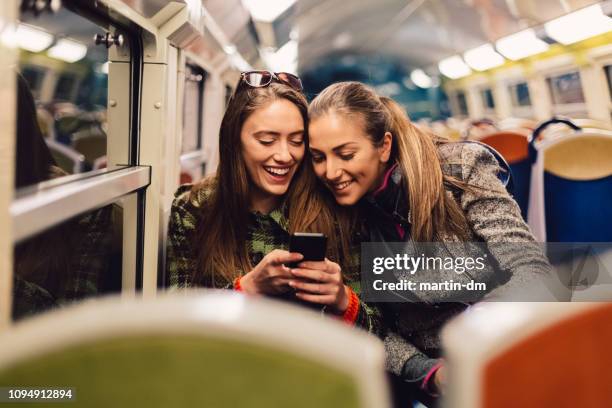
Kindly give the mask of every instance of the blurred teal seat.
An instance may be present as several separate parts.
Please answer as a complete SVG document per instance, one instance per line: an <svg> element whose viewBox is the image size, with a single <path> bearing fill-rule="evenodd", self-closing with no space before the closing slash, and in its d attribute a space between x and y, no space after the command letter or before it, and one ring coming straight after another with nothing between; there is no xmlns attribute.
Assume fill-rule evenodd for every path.
<svg viewBox="0 0 612 408"><path fill-rule="evenodd" d="M95 300L37 317L18 324L0 336L0 384L21 387L38 385L75 388L76 401L64 403L69 407L220 407L389 407L384 372L384 350L376 338L309 311L267 299L251 299L235 292L201 292L173 293L148 301L111 298Z"/></svg>
<svg viewBox="0 0 612 408"><path fill-rule="evenodd" d="M546 226L546 237L549 242L612 242L612 133L606 131L584 129L582 132L559 138L550 142L538 154L544 154L544 195Z"/></svg>

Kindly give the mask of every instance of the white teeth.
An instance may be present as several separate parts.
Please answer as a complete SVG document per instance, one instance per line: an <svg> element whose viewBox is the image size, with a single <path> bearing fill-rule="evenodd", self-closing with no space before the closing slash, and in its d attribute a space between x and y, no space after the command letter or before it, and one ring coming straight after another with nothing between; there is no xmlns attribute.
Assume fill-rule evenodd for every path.
<svg viewBox="0 0 612 408"><path fill-rule="evenodd" d="M352 183L352 180L351 180L340 183L334 185L334 186L336 190L341 190L345 188Z"/></svg>
<svg viewBox="0 0 612 408"><path fill-rule="evenodd" d="M290 168L289 167L285 168L279 168L269 167L265 167L265 170L275 175L277 175L282 176L287 174L290 170Z"/></svg>

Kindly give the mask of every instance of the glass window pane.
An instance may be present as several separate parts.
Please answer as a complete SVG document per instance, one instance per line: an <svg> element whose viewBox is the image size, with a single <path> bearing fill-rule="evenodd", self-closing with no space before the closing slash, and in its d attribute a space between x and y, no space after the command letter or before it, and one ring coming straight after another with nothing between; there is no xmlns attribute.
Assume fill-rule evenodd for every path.
<svg viewBox="0 0 612 408"><path fill-rule="evenodd" d="M203 96L206 77L205 71L195 65L187 64L185 71L184 103L183 110L183 130L182 153L191 152L202 148L201 138L202 132L202 120Z"/></svg>
<svg viewBox="0 0 612 408"><path fill-rule="evenodd" d="M76 217L45 231L14 246L13 318L18 319L79 300L99 295L121 291L123 209L120 201Z"/></svg>
<svg viewBox="0 0 612 408"><path fill-rule="evenodd" d="M554 105L560 105L578 103L583 103L585 101L580 80L580 75L578 71L551 77L547 79L553 102Z"/></svg>
<svg viewBox="0 0 612 408"><path fill-rule="evenodd" d="M107 150L106 124L108 83L108 49L103 45L94 45L94 34L106 33L106 29L64 7L56 13L44 13L37 16L30 12L22 12L17 30L17 36L22 31L18 47L18 100L15 186L20 188L67 175L105 167ZM26 32L30 34L32 41L27 41Z"/></svg>
<svg viewBox="0 0 612 408"><path fill-rule="evenodd" d="M457 94L457 99L459 110L460 115L468 116L468 111L466 97L464 92L460 90Z"/></svg>
<svg viewBox="0 0 612 408"><path fill-rule="evenodd" d="M604 68L605 70L608 86L611 99L612 101L612 65L609 65Z"/></svg>
<svg viewBox="0 0 612 408"><path fill-rule="evenodd" d="M227 107L228 104L231 97L233 93L233 89L228 85L226 85L225 88L225 106Z"/></svg>
<svg viewBox="0 0 612 408"><path fill-rule="evenodd" d="M486 88L488 89L483 89L481 92L481 96L483 104L485 108L485 109L490 110L495 108L495 104L492 91L490 88Z"/></svg>
<svg viewBox="0 0 612 408"><path fill-rule="evenodd" d="M531 106L530 95L528 85L525 81L509 86L513 106L518 107Z"/></svg>

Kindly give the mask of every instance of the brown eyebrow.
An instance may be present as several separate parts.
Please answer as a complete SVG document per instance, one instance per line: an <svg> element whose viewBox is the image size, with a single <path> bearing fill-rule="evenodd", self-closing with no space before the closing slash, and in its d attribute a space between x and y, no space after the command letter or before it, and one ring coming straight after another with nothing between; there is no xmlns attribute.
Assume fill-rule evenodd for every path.
<svg viewBox="0 0 612 408"><path fill-rule="evenodd" d="M341 154L341 151L346 148L355 148L358 146L350 146L356 144L353 142L348 142L333 148L332 151L336 154ZM315 148L311 147L309 147L311 154L322 154L324 153Z"/></svg>
<svg viewBox="0 0 612 408"><path fill-rule="evenodd" d="M281 133L269 130L261 130L254 133L252 134L255 136L264 136L266 135L279 136L282 134ZM304 134L304 130L302 129L303 130L295 131L290 133L289 136L300 135Z"/></svg>
<svg viewBox="0 0 612 408"><path fill-rule="evenodd" d="M349 145L356 144L353 142L348 142L333 148L332 150L337 153L339 151L343 149L343 148L350 147Z"/></svg>

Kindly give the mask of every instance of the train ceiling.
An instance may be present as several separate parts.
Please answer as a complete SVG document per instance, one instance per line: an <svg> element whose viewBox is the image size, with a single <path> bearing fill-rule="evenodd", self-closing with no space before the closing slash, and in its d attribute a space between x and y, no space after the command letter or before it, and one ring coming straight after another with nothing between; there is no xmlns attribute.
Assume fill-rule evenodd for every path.
<svg viewBox="0 0 612 408"><path fill-rule="evenodd" d="M299 65L301 71L317 63L331 53L383 54L394 57L411 66L424 67L433 65L442 59L500 38L529 27L535 26L583 7L599 2L595 0L389 0L298 0L296 20L299 34Z"/></svg>
<svg viewBox="0 0 612 408"><path fill-rule="evenodd" d="M248 3L271 4L261 0L175 0L174 3L194 4L201 3L225 35L228 41L249 65L256 68L274 68L267 59L292 38L298 43L298 65L301 72L322 63L332 54L375 55L393 58L410 67L428 67L447 57L498 39L528 27L536 26L567 13L600 2L596 0L350 0L274 0L274 2L288 4L287 8L270 21L259 20ZM25 20L57 33L62 33L85 43L91 43L92 33L101 30L86 21L76 22L63 10L53 17L42 15L38 17L26 16ZM121 0L147 18L153 17L168 4L168 0ZM611 0L607 4L612 8Z"/></svg>

